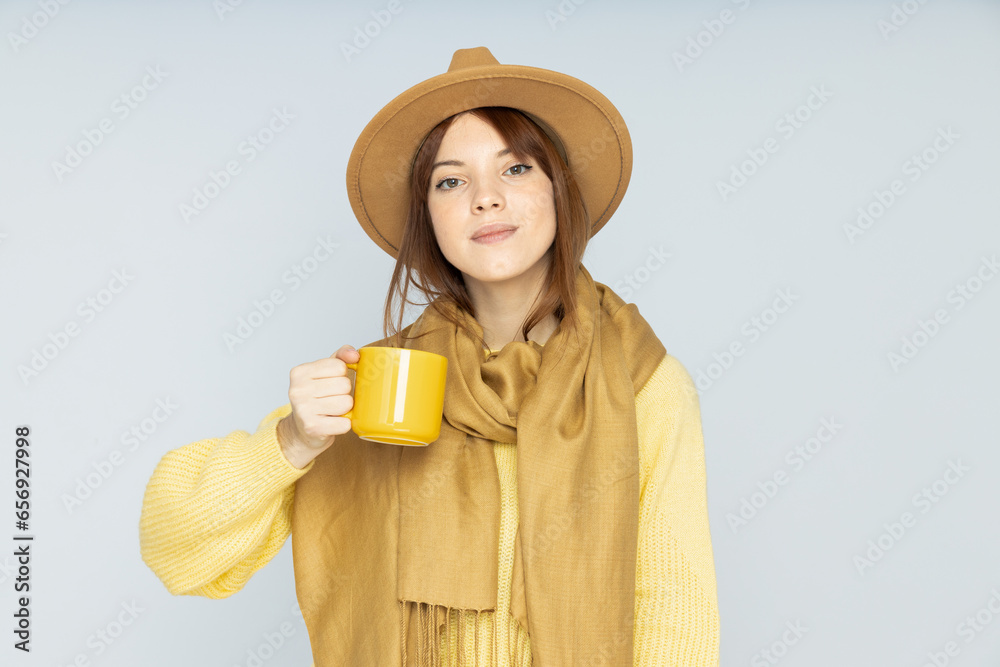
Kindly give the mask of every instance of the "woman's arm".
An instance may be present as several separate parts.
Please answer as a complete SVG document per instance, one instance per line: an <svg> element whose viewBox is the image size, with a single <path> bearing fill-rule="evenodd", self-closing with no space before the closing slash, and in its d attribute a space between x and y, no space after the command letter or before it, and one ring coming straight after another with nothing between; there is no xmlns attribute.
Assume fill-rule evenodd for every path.
<svg viewBox="0 0 1000 667"><path fill-rule="evenodd" d="M156 467L146 487L140 521L140 547L142 558L172 594L224 598L240 590L253 574L276 555L290 533L290 517L295 481L311 469L312 462L300 469L291 464L282 451L276 432L279 421L292 411L289 403L266 415L253 435L237 429L224 437L197 441L166 453Z"/></svg>
<svg viewBox="0 0 1000 667"><path fill-rule="evenodd" d="M637 561L634 665L641 666L717 667L719 659L719 622L714 561L708 520L705 459L698 396L691 377L679 361L668 354L636 398L641 471L639 538Z"/></svg>

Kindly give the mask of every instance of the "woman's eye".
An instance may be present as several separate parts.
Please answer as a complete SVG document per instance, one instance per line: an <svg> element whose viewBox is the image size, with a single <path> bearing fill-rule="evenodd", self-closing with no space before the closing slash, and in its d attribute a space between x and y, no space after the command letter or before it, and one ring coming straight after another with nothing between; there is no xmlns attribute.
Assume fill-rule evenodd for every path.
<svg viewBox="0 0 1000 667"><path fill-rule="evenodd" d="M436 187L439 189L452 189L457 186L461 179L453 178L446 178L439 182Z"/></svg>
<svg viewBox="0 0 1000 667"><path fill-rule="evenodd" d="M530 165L522 164L518 164L511 167L506 171L511 172L511 175L521 175L525 173L532 168Z"/></svg>

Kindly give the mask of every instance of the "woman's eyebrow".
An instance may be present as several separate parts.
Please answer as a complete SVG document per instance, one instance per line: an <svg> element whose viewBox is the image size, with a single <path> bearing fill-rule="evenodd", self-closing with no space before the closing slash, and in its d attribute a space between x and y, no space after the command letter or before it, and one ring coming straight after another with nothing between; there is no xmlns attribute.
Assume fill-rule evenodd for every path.
<svg viewBox="0 0 1000 667"><path fill-rule="evenodd" d="M432 171L440 166L465 166L465 163L461 161L451 159L453 160L446 160L434 163L432 167ZM510 154L511 150L506 148L497 152L496 156L497 158L502 157L505 155Z"/></svg>

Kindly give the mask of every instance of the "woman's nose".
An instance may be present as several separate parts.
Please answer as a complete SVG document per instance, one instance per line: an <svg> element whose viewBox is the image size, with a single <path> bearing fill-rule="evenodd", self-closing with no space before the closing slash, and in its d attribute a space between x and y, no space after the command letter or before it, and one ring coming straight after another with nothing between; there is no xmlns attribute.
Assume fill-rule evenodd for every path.
<svg viewBox="0 0 1000 667"><path fill-rule="evenodd" d="M498 209L503 209L505 204L504 198L500 190L497 185L489 182L481 182L474 193L473 206L477 212L483 212L487 210Z"/></svg>

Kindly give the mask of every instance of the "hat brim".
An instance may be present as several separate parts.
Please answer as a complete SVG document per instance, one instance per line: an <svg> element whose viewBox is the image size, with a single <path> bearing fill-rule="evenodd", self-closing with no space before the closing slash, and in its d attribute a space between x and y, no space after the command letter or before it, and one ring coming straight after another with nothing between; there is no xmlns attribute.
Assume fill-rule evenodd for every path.
<svg viewBox="0 0 1000 667"><path fill-rule="evenodd" d="M620 204L628 185L632 167L632 149L627 127L620 113L603 94L584 82L559 72L526 66L498 64L464 68L428 79L400 94L375 115L358 138L347 165L347 190L352 209L366 233L386 252L396 259L409 206L410 171L416 152L426 135L442 120L457 113L482 106L508 106L527 112L555 142L577 181L591 221L591 237L603 227Z"/></svg>

